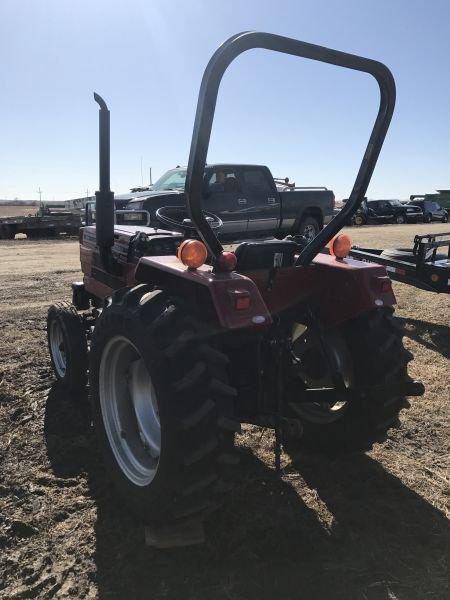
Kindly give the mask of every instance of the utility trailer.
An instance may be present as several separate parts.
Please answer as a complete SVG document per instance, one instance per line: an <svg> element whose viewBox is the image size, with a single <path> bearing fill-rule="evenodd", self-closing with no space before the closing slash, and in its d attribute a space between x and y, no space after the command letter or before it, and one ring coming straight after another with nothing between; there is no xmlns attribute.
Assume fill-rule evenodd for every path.
<svg viewBox="0 0 450 600"><path fill-rule="evenodd" d="M450 233L416 235L414 239L414 245L412 250L400 249L391 249L383 250L353 246L350 252L350 256L361 261L384 265L391 279L429 291L450 293ZM438 249L447 248L447 254L439 254Z"/></svg>
<svg viewBox="0 0 450 600"><path fill-rule="evenodd" d="M77 235L82 224L81 217L78 213L66 211L52 211L41 206L35 215L6 217L0 218L0 239L6 239L13 240L16 234L21 233L26 234L28 238L34 239L42 237L54 237L62 233L69 235Z"/></svg>

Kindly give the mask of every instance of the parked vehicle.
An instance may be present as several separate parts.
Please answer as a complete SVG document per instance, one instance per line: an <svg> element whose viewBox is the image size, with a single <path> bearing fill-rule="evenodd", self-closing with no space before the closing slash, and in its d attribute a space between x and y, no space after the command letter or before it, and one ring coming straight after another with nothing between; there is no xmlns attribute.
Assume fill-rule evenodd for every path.
<svg viewBox="0 0 450 600"><path fill-rule="evenodd" d="M422 198L428 201L434 201L438 203L441 207L450 212L450 190L440 189L442 190L435 190L438 192L434 194L425 194L411 195L409 200L414 200L417 198Z"/></svg>
<svg viewBox="0 0 450 600"><path fill-rule="evenodd" d="M204 208L215 214L224 222L218 234L222 238L236 239L262 235L274 235L281 238L288 234L301 234L311 241L328 221L332 219L335 199L333 192L325 187L310 188L296 187L287 184L279 191L280 185L274 181L270 171L266 166L227 164L210 165L206 166L203 181ZM152 186L152 190L143 197L130 200L126 209L147 210L151 216L151 223L158 223L155 214L157 209L163 206L185 206L185 186L187 169L182 166L168 171Z"/></svg>
<svg viewBox="0 0 450 600"><path fill-rule="evenodd" d="M412 222L416 222L422 219L422 211L417 207L402 204L399 200L394 199L386 200L378 200L364 199L351 221L353 225L358 225L384 223L395 223L400 224Z"/></svg>
<svg viewBox="0 0 450 600"><path fill-rule="evenodd" d="M423 222L430 223L433 221L437 221L445 223L448 222L448 211L446 210L436 201L428 199L425 197L415 196L413 200L411 200L407 203L407 207L417 207L421 210Z"/></svg>
<svg viewBox="0 0 450 600"><path fill-rule="evenodd" d="M306 447L334 454L365 449L384 438L406 405L405 396L423 395L424 386L408 377L407 366L413 355L403 346L403 333L393 315L395 298L384 267L347 258L351 241L339 232L365 194L390 122L395 102L395 83L389 70L379 62L276 35L248 31L232 37L215 52L205 71L200 89L185 185L186 205L159 207L154 214L161 227L114 225L114 198L109 179L109 111L103 99L96 95L100 108L100 190L96 194L97 224L83 228L79 239L83 281L72 284L73 305L57 303L49 308L47 326L50 354L57 379L68 389L83 390L89 375L92 418L107 472L130 508L149 526L148 540L157 547L191 543L202 538L202 521L223 501L230 469L240 460L234 448L234 436L246 422L275 430L275 466L280 470L281 440L292 445L294 436ZM204 197L205 166L219 85L227 66L246 49L262 48L358 70L376 77L380 92L379 109L351 196L345 208L309 243L298 239L244 241L233 252L226 252L215 234L223 224L220 216L203 209L211 207L210 197ZM231 191L217 193L215 209L226 215L226 201L234 202L236 185L269 186L268 171L265 167L219 165L222 172L228 170ZM297 207L302 196L288 191L278 197L280 216L287 201ZM207 184L225 186L215 167L208 171ZM319 253L328 242L333 256Z"/></svg>
<svg viewBox="0 0 450 600"><path fill-rule="evenodd" d="M34 215L11 217L0 217L0 239L14 239L16 234L21 233L26 234L28 238L34 239L41 237L53 237L62 233L69 235L77 235L82 223L81 215L77 212L63 211L53 211L42 205Z"/></svg>

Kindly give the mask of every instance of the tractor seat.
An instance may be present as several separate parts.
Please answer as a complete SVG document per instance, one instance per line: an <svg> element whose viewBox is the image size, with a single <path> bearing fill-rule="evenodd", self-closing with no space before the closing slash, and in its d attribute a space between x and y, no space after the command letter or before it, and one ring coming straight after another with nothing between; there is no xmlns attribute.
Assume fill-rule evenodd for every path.
<svg viewBox="0 0 450 600"><path fill-rule="evenodd" d="M267 270L280 267L290 267L294 266L295 260L295 255L298 251L299 247L294 241L282 240L270 240L266 241L244 242L239 244L235 250L235 254L237 259L236 272L242 272L258 270Z"/></svg>

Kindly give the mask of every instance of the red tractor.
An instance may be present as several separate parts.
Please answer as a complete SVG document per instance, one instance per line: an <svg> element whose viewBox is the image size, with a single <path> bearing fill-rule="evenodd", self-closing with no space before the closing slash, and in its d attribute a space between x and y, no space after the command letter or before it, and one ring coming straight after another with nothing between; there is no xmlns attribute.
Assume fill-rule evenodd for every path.
<svg viewBox="0 0 450 600"><path fill-rule="evenodd" d="M73 283L73 304L53 304L48 313L48 342L56 378L70 391L84 389L89 379L94 424L109 474L128 504L143 521L168 532L190 522L199 522L223 500L225 474L236 461L233 438L243 422L275 429L279 461L280 444L297 436L298 444L323 451L366 450L396 423L407 396L423 395L423 385L407 376L407 364L413 357L403 346L401 328L393 315L395 299L385 267L348 258L350 240L338 232L361 205L393 114L396 85L389 70L379 62L272 34L249 32L233 36L216 51L206 68L201 85L190 152L186 189L187 206L160 208L156 213L162 229L146 227L145 215L134 214L132 225L115 225L114 196L109 183L109 111L103 99L94 95L100 106L100 190L96 194L96 224L81 228L80 248L83 283ZM204 171L219 85L226 69L237 56L250 48L263 48L366 72L374 76L380 86L380 108L351 195L343 210L309 243L298 237L240 243L234 252L225 252L216 234L222 224L218 217L202 210ZM320 252L330 242L330 253Z"/></svg>

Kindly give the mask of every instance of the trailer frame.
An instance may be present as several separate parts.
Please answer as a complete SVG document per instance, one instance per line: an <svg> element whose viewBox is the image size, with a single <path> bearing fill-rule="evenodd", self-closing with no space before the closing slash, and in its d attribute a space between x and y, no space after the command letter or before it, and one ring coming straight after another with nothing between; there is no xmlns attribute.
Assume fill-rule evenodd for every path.
<svg viewBox="0 0 450 600"><path fill-rule="evenodd" d="M384 250L353 246L350 252L350 256L361 261L375 263L385 266L390 278L427 291L450 293L450 232L445 233L432 233L415 236L412 252L417 259L413 262L380 256ZM436 260L437 250L443 247L447 247L447 259L440 259Z"/></svg>

